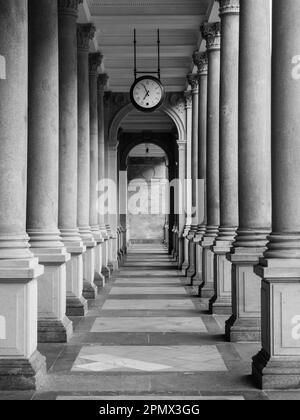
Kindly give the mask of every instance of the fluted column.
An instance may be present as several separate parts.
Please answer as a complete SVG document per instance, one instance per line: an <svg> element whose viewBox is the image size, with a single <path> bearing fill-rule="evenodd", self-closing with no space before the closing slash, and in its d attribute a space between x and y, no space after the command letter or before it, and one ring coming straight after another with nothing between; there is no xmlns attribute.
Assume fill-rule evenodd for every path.
<svg viewBox="0 0 300 420"><path fill-rule="evenodd" d="M300 6L297 0L278 1L273 0L273 25L272 92L272 179L273 229L264 259L256 269L257 274L263 279L262 284L262 350L253 360L253 374L259 386L265 389L298 389L300 380L300 324L299 307L300 285L300 219L299 215L300 201L299 181L300 177L300 143L299 138L300 122L299 118L300 96L299 50L300 29L299 25L300 13Z"/></svg>
<svg viewBox="0 0 300 420"><path fill-rule="evenodd" d="M202 53L198 52L194 52L194 63L197 67L199 80L199 108L198 143L198 209L197 207L198 215L198 223L197 232L194 241L196 244L196 273L192 280L195 286L200 285L202 286L203 281L202 274L202 268L203 262L202 257L203 251L202 244L202 240L206 230L207 217L206 192L207 164L207 86L208 64L208 59L207 52Z"/></svg>
<svg viewBox="0 0 300 420"><path fill-rule="evenodd" d="M0 0L0 52L5 63L6 71L0 81L0 220L0 390L27 390L36 388L46 371L45 359L37 351L37 278L43 274L43 268L29 250L28 239L26 232L26 206L28 138L27 122L28 114L28 2L23 0Z"/></svg>
<svg viewBox="0 0 300 420"><path fill-rule="evenodd" d="M182 267L182 273L186 276L189 265L189 244L188 235L190 231L192 222L192 196L191 173L192 145L192 95L191 91L185 91L185 100L186 122L186 137L187 141L186 150L186 182L185 186L186 204L186 218L185 227L183 235L184 239L184 261Z"/></svg>
<svg viewBox="0 0 300 420"><path fill-rule="evenodd" d="M59 98L58 75L58 22L57 3L50 0L29 0L29 87L28 91L29 103L28 136L28 185L27 208L27 231L30 237L31 250L44 266L45 273L38 281L38 342L67 342L72 332L72 324L66 316L66 262L71 259L62 242L58 228L58 203L59 117L58 110Z"/></svg>
<svg viewBox="0 0 300 420"><path fill-rule="evenodd" d="M187 276L192 278L196 274L195 259L195 244L194 240L197 230L198 224L197 211L197 207L198 167L198 134L199 112L199 88L198 82L199 82L197 74L189 74L187 78L190 85L192 89L192 159L191 164L192 186L192 223L190 231L188 235L189 245L189 267L187 272Z"/></svg>
<svg viewBox="0 0 300 420"><path fill-rule="evenodd" d="M226 257L230 250L235 239L238 226L238 113L238 87L239 65L239 0L219 0L220 6L221 28L221 72L220 95L220 230L213 249L215 254L215 287L214 296L211 301L213 312L219 314L231 315L232 311L231 285L232 281L232 264Z"/></svg>
<svg viewBox="0 0 300 420"><path fill-rule="evenodd" d="M233 264L232 294L233 298L233 314L226 326L227 339L233 341L260 341L261 280L253 270L266 249L267 237L271 229L271 151L270 147L271 81L270 20L270 0L254 0L250 2L243 0L240 4L240 50L239 91L239 224L238 235L231 254L230 259ZM254 25L260 28L259 42L250 27Z"/></svg>
<svg viewBox="0 0 300 420"><path fill-rule="evenodd" d="M97 87L98 93L98 179L99 183L104 182L105 176L105 166L106 162L105 155L105 132L104 103L104 91L109 79L107 74L100 74L98 77L98 83ZM99 205L98 221L101 234L104 240L102 247L102 274L107 281L110 277L110 270L108 267L108 252L109 238L106 227L105 220L105 216L101 210L101 206ZM100 184L98 190L98 192L100 188Z"/></svg>
<svg viewBox="0 0 300 420"><path fill-rule="evenodd" d="M81 237L83 242L86 247L86 251L83 255L83 274L84 278L83 291L83 296L87 299L94 299L96 295L96 286L94 283L95 261L95 248L97 244L90 225L90 198L91 194L90 183L90 105L89 82L89 50L90 42L94 37L96 29L93 24L77 24L77 53L78 62L77 66L78 70L78 195L77 199L78 205L78 212L77 221Z"/></svg>
<svg viewBox="0 0 300 420"><path fill-rule="evenodd" d="M81 238L77 224L78 170L78 92L77 69L77 28L76 24L79 0L70 1L64 0L58 0L59 24L59 88L60 92L59 101L60 146L59 167L59 226L64 244L71 255L71 261L67 263L67 316L84 315L87 309L87 301L82 297L83 287L83 254L86 250Z"/></svg>
<svg viewBox="0 0 300 420"><path fill-rule="evenodd" d="M90 103L90 224L95 239L97 243L94 276L94 280L98 286L102 287L105 281L102 272L102 245L104 241L100 229L98 217L98 179L99 175L98 170L99 149L98 142L99 141L98 134L98 97L97 88L98 71L104 57L98 52L89 55L89 81Z"/></svg>
<svg viewBox="0 0 300 420"><path fill-rule="evenodd" d="M219 151L220 129L219 125L220 121L220 43L221 39L220 28L220 22L204 24L201 29L203 36L206 40L208 56L208 91L207 95L208 99L207 112L207 228L201 244L203 249L203 286L201 292L202 296L211 297L214 295L214 254L211 248L218 234L220 222L220 206Z"/></svg>

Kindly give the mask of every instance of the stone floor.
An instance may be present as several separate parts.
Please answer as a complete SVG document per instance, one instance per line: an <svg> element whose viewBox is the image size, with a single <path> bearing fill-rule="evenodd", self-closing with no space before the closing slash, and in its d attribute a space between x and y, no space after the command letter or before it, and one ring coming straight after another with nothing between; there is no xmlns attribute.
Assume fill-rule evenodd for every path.
<svg viewBox="0 0 300 420"><path fill-rule="evenodd" d="M208 315L208 302L198 298L186 278L182 278L168 255L162 246L138 245L132 247L125 263L101 292L95 301L89 301L89 314L84 318L74 319L75 333L70 343L63 345L40 345L39 350L47 357L48 375L42 388L37 392L11 393L0 393L0 400L14 399L59 400L143 399L158 400L166 398L179 400L184 399L212 400L217 399L240 400L258 400L300 399L300 392L262 392L256 389L251 380L251 358L260 348L260 344L234 344L226 343L223 335L225 318Z"/></svg>

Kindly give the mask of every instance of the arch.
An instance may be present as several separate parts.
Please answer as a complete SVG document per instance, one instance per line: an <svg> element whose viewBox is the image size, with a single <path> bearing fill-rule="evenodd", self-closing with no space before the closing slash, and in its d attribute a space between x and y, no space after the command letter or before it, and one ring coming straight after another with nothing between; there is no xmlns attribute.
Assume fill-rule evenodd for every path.
<svg viewBox="0 0 300 420"><path fill-rule="evenodd" d="M131 134L131 138L127 139L126 143L126 147L122 148L119 152L120 152L120 167L123 171L127 166L127 162L130 152L137 146L144 143L153 144L161 148L165 153L167 157L169 163L171 162L174 164L176 160L176 156L174 155L173 148L174 143L171 142L171 138L167 141L165 141L165 138L160 138L161 134L153 134L153 136L145 138L139 135L133 136Z"/></svg>
<svg viewBox="0 0 300 420"><path fill-rule="evenodd" d="M121 124L123 120L130 112L134 110L134 106L130 103L128 103L122 108L118 111L114 117L109 129L109 144L112 146L118 144L118 132ZM178 136L178 142L182 142L186 141L185 128L184 123L176 111L169 106L163 105L161 111L168 115L174 123L176 127Z"/></svg>

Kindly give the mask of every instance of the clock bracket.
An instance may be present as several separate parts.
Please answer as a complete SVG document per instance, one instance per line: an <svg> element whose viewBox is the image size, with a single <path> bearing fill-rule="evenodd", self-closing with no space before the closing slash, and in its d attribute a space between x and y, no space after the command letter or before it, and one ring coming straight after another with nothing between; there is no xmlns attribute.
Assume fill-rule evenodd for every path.
<svg viewBox="0 0 300 420"><path fill-rule="evenodd" d="M160 38L160 31L158 28L157 33L157 42L158 62L158 67L157 71L153 71L143 72L138 70L137 65L137 32L135 28L134 31L134 77L136 81L138 77L138 76L144 74L156 74L159 80L161 80L161 70L160 51L160 45L161 43Z"/></svg>

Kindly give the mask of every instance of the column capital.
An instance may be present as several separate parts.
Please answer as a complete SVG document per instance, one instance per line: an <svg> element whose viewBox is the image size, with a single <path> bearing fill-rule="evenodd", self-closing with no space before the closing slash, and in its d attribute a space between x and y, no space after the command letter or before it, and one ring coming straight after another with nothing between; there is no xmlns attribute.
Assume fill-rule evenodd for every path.
<svg viewBox="0 0 300 420"><path fill-rule="evenodd" d="M72 15L76 17L77 17L78 13L78 6L83 3L83 0L58 0L58 11L59 15Z"/></svg>
<svg viewBox="0 0 300 420"><path fill-rule="evenodd" d="M100 52L95 52L97 53L93 53L89 54L89 71L90 75L98 75L98 69L101 65L102 64L103 56Z"/></svg>
<svg viewBox="0 0 300 420"><path fill-rule="evenodd" d="M225 14L239 14L240 12L240 0L218 0L220 4L220 16L221 16Z"/></svg>
<svg viewBox="0 0 300 420"><path fill-rule="evenodd" d="M192 92L190 91L185 91L184 94L185 101L186 105L186 109L191 109L192 107Z"/></svg>
<svg viewBox="0 0 300 420"><path fill-rule="evenodd" d="M192 93L196 93L198 91L199 81L198 74L193 73L189 73L187 76L187 80L189 84L192 88Z"/></svg>
<svg viewBox="0 0 300 420"><path fill-rule="evenodd" d="M198 74L201 75L206 75L208 72L208 56L207 52L202 52L195 51L193 55L193 60L198 69Z"/></svg>
<svg viewBox="0 0 300 420"><path fill-rule="evenodd" d="M96 32L96 28L93 24L87 23L89 24L78 24L77 27L77 43L78 49L79 51L88 52L89 50L89 44L92 39L93 41Z"/></svg>
<svg viewBox="0 0 300 420"><path fill-rule="evenodd" d="M97 86L98 90L99 93L103 93L107 84L109 80L109 76L105 73L101 73L103 74L99 74L97 82Z"/></svg>
<svg viewBox="0 0 300 420"><path fill-rule="evenodd" d="M221 23L219 22L216 22L212 23L204 23L201 27L201 32L204 39L206 40L207 44L207 50L209 51L216 50L220 50L221 44Z"/></svg>

